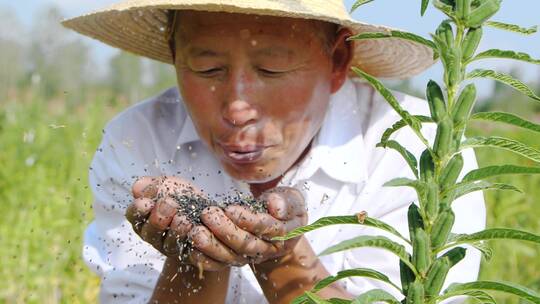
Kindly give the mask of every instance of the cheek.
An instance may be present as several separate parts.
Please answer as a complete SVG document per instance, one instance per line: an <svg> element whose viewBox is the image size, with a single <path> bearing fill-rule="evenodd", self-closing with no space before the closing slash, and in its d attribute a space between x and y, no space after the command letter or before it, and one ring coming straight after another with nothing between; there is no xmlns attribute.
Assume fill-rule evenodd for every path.
<svg viewBox="0 0 540 304"><path fill-rule="evenodd" d="M275 116L284 118L284 134L289 140L299 142L304 138L313 136L321 125L330 97L330 86L325 81L315 81L311 82L299 81L294 87L290 87L288 90L282 91L282 97L275 102L282 102L282 106L274 106Z"/></svg>
<svg viewBox="0 0 540 304"><path fill-rule="evenodd" d="M191 76L187 73L178 73L178 85L185 105L189 113L200 136L204 138L209 136L209 132L210 122L213 120L219 111L219 105L216 101L215 87L213 90L212 86L205 82L200 81L197 77Z"/></svg>

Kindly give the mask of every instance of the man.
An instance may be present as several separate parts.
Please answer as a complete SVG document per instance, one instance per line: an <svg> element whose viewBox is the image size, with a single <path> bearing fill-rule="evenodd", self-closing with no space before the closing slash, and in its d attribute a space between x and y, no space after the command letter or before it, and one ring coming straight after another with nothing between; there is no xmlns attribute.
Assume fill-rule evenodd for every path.
<svg viewBox="0 0 540 304"><path fill-rule="evenodd" d="M406 209L416 198L412 191L400 188L381 188L383 183L394 177L412 175L396 153L374 148L385 128L398 119L383 99L368 86L347 76L352 64L375 75L385 77L405 77L419 72L431 64L430 52L420 45L399 40L378 40L355 45L346 39L357 32L383 29L354 22L349 18L341 1L193 1L182 0L156 1L123 1L109 9L66 21L67 26L116 46L138 54L175 64L178 87L134 106L120 114L107 125L103 139L91 165L90 178L95 198L95 220L85 232L84 260L102 277L101 300L108 303L221 303L287 303L328 275L347 268L371 267L386 273L395 283L400 282L397 258L379 250L359 249L323 257L315 255L329 246L358 235L379 233L363 227L331 227L285 242L274 242L270 239L323 216L352 214L364 210L407 234ZM244 206L212 207L203 209L200 224L191 222L185 213L179 212L173 195L187 190L200 197L221 200L240 192L268 201L268 213L257 213ZM457 217L456 232L471 232L484 228L483 195L474 194L462 198L454 204ZM323 289L319 296L349 298L373 288L384 288L398 296L398 291L368 279L352 278ZM467 281L476 279L479 265L479 253L471 253L448 277L448 281ZM427 114L426 102L401 94L396 94L403 106L414 114ZM418 156L422 149L421 143L405 128L396 135L397 139ZM470 150L466 155L466 170L476 167L474 156ZM178 244L188 238L194 246L185 253ZM427 138L433 139L433 128L424 128Z"/></svg>

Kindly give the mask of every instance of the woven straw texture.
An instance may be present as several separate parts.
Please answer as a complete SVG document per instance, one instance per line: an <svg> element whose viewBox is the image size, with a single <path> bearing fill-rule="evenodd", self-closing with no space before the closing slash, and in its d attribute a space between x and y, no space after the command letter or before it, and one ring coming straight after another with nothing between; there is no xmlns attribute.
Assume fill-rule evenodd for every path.
<svg viewBox="0 0 540 304"><path fill-rule="evenodd" d="M321 20L338 24L349 28L356 34L364 32L383 32L391 30L391 28L358 22L351 18L341 0L179 0L125 0L98 11L64 21L63 25L80 33L126 51L163 62L172 64L172 58L165 32L167 24L167 10L189 10L253 14ZM376 77L404 79L418 74L434 64L432 50L425 46L411 41L393 38L356 41L353 65Z"/></svg>

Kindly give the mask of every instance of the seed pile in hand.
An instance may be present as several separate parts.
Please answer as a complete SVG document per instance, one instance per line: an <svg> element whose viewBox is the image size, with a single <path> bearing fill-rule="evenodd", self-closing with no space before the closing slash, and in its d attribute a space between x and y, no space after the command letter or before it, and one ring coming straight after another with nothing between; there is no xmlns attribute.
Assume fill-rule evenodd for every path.
<svg viewBox="0 0 540 304"><path fill-rule="evenodd" d="M200 217L203 210L214 205L223 209L229 206L236 205L249 207L250 210L256 213L267 213L267 201L256 199L252 196L245 195L238 193L232 196L227 196L224 200L220 201L212 200L188 190L184 190L181 192L176 192L170 196L179 204L179 213L185 215L192 224L197 225L202 224Z"/></svg>

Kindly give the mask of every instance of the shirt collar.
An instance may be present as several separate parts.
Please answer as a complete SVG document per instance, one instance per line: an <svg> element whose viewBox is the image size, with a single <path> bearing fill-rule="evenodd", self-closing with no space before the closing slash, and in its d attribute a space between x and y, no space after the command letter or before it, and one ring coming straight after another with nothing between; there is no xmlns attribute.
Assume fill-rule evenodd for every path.
<svg viewBox="0 0 540 304"><path fill-rule="evenodd" d="M191 118L187 113L182 103L182 105L181 105L186 116L176 143L178 147L183 146L182 145L190 142L199 141L200 139Z"/></svg>
<svg viewBox="0 0 540 304"><path fill-rule="evenodd" d="M288 183L310 178L318 169L322 169L327 175L339 181L359 184L367 180L367 168L362 125L360 102L368 102L368 100L359 100L356 87L351 79L347 79L342 88L332 95L323 123L312 144L311 150L301 162L289 171L284 177L284 182ZM177 141L177 147L189 142L200 140L190 116L187 114Z"/></svg>

